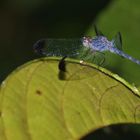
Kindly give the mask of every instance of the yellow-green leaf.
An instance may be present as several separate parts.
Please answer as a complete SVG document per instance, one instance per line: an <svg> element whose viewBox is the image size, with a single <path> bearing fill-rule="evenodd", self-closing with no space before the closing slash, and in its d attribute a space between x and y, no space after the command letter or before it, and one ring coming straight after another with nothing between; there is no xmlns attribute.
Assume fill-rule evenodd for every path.
<svg viewBox="0 0 140 140"><path fill-rule="evenodd" d="M29 62L11 73L8 77L1 85L0 98L0 140L59 140L74 140L80 138L93 130L112 124L127 123L140 123L140 94L138 90L119 77L119 76L92 64L81 64L77 61L69 59L66 63L66 72L60 72L58 69L59 60L52 58L45 58Z"/></svg>

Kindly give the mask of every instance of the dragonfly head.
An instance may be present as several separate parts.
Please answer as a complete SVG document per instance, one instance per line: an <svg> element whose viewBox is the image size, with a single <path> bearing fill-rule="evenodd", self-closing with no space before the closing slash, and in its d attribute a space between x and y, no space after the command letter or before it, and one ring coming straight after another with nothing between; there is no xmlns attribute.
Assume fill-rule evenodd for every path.
<svg viewBox="0 0 140 140"><path fill-rule="evenodd" d="M92 43L92 38L90 37L83 37L83 38L82 42L83 46L88 47L90 47Z"/></svg>

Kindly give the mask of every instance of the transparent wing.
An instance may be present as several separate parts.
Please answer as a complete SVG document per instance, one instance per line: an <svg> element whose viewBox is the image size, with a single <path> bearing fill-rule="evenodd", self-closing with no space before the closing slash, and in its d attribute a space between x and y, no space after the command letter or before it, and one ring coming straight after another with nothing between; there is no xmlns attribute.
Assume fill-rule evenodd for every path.
<svg viewBox="0 0 140 140"><path fill-rule="evenodd" d="M122 47L122 40L121 33L119 31L114 38L113 40L115 47L119 49L119 50L123 50Z"/></svg>
<svg viewBox="0 0 140 140"><path fill-rule="evenodd" d="M79 53L79 52L83 47L82 43L82 39L42 39L38 41L34 44L34 46L33 47L36 53L41 54L39 55L52 56L62 56L75 57L80 54Z"/></svg>

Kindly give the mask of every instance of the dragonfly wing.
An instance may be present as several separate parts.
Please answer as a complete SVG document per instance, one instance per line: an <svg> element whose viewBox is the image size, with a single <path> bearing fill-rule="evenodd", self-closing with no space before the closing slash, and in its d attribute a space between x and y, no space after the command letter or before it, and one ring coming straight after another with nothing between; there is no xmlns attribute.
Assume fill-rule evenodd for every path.
<svg viewBox="0 0 140 140"><path fill-rule="evenodd" d="M102 32L99 30L98 29L96 25L94 25L94 29L96 34L96 36L104 36Z"/></svg>
<svg viewBox="0 0 140 140"><path fill-rule="evenodd" d="M122 50L122 40L121 33L119 31L114 38L113 40L115 47L116 47L120 50Z"/></svg>
<svg viewBox="0 0 140 140"><path fill-rule="evenodd" d="M38 55L51 56L62 56L62 57L67 55L69 57L76 57L78 55L79 51L83 46L82 45L82 40L81 38L75 39L51 39L47 38L49 39L42 39L36 42L33 47L36 53L40 54Z"/></svg>

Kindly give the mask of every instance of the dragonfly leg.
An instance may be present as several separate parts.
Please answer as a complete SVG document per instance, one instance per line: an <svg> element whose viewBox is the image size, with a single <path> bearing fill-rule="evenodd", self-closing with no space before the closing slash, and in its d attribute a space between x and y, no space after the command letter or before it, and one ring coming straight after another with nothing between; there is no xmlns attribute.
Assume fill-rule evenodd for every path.
<svg viewBox="0 0 140 140"><path fill-rule="evenodd" d="M59 63L58 67L60 71L66 72L66 67L65 60L67 57L68 56L64 56L59 62Z"/></svg>
<svg viewBox="0 0 140 140"><path fill-rule="evenodd" d="M99 66L103 65L103 64L105 61L105 54L103 52L93 51L92 54L91 61L98 65Z"/></svg>
<svg viewBox="0 0 140 140"><path fill-rule="evenodd" d="M101 53L103 57L101 58L103 58L99 64L99 66L102 66L104 64L105 60L105 54L101 52L99 53Z"/></svg>
<svg viewBox="0 0 140 140"><path fill-rule="evenodd" d="M101 62L100 62L99 66L102 66L103 65L105 61L105 56Z"/></svg>
<svg viewBox="0 0 140 140"><path fill-rule="evenodd" d="M96 52L92 50L89 48L83 51L85 52L81 55L80 59L81 59L80 63L82 64L86 64L86 60L88 62L93 62L94 61Z"/></svg>

